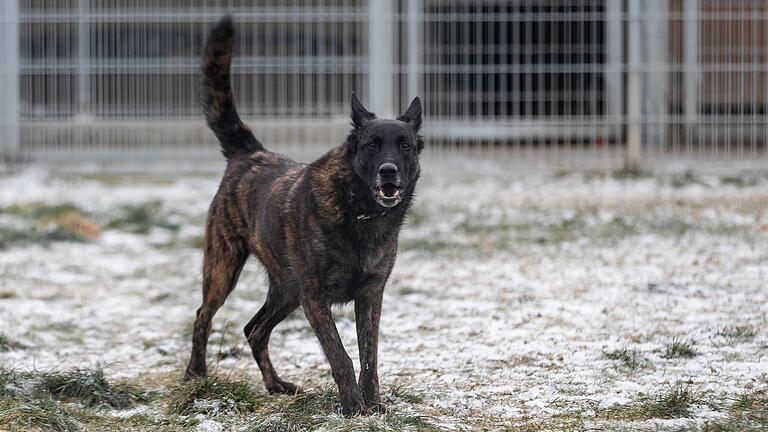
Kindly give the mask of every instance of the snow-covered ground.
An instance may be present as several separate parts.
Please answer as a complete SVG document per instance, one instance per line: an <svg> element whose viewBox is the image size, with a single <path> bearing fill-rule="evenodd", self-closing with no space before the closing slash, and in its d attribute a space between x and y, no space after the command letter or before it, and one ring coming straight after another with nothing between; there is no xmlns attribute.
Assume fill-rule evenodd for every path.
<svg viewBox="0 0 768 432"><path fill-rule="evenodd" d="M385 296L380 345L380 375L384 389L404 384L425 397L425 407L449 429L475 423L491 430L522 426L559 429L564 425L610 429L676 429L726 417L730 398L768 388L768 177L762 174L720 178L684 174L626 179L612 175L516 176L497 166L481 175L432 167L425 172L411 218L402 235L400 253ZM215 177L202 176L174 179L146 177L60 178L41 171L30 171L0 179L0 237L0 297L0 334L18 345L0 353L1 366L23 370L105 365L110 376L151 383L154 377L180 376L189 352L191 323L200 300L200 241L205 212L218 183ZM264 300L266 283L258 262L250 260L234 293L215 317L208 366L217 371L235 371L262 380L240 331ZM331 384L329 367L303 316L299 312L276 328L269 347L277 370L284 378L310 388ZM683 418L626 420L612 414L681 385L700 397ZM62 204L101 226L104 232L91 241L62 241L44 235L51 225L41 213ZM357 355L352 305L337 308L338 328L356 365ZM697 354L689 358L665 354L672 341L690 345ZM633 352L640 361L636 368L611 357L618 349ZM31 230L39 234L30 240L17 233ZM216 418L200 423L217 428Z"/></svg>

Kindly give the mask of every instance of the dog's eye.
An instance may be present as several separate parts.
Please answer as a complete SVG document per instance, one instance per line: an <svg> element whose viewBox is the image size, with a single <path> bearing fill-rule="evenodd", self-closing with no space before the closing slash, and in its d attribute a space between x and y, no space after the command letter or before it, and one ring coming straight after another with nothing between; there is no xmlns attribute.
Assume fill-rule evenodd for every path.
<svg viewBox="0 0 768 432"><path fill-rule="evenodd" d="M403 141L401 144L401 148L404 150L406 150L410 149L411 146L410 145L407 141Z"/></svg>
<svg viewBox="0 0 768 432"><path fill-rule="evenodd" d="M376 150L378 149L378 145L376 141L372 141L368 143L367 146L370 150Z"/></svg>

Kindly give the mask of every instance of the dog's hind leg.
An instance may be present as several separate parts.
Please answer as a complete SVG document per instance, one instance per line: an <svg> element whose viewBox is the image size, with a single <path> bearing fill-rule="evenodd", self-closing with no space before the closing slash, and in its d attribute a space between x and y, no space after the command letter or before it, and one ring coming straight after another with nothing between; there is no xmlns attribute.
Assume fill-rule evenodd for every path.
<svg viewBox="0 0 768 432"><path fill-rule="evenodd" d="M222 305L235 286L249 253L246 244L219 234L212 229L206 235L206 241L203 264L203 301L201 306L197 311L196 319L194 324L191 357L184 376L184 380L196 377L203 377L207 375L206 360L206 349L213 316Z"/></svg>
<svg viewBox="0 0 768 432"><path fill-rule="evenodd" d="M282 380L276 372L271 362L268 351L268 345L271 333L274 327L290 315L299 305L297 297L289 295L289 287L280 287L270 276L270 285L266 301L262 307L246 326L244 331L252 350L253 355L261 371L265 386L270 393L296 394L301 391L296 385Z"/></svg>

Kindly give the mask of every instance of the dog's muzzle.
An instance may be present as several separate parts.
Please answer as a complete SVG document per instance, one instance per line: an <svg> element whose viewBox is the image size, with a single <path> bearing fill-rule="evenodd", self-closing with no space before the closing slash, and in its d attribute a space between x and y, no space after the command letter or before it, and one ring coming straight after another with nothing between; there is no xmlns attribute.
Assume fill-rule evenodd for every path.
<svg viewBox="0 0 768 432"><path fill-rule="evenodd" d="M374 188L374 195L377 202L384 207L393 207L401 202L403 187L398 167L393 163L388 162L381 165L377 171L376 180L376 185Z"/></svg>

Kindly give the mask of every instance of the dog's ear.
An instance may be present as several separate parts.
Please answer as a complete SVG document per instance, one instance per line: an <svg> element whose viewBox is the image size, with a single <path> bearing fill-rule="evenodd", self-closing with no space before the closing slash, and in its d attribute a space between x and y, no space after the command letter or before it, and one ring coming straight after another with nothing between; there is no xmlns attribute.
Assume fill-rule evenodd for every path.
<svg viewBox="0 0 768 432"><path fill-rule="evenodd" d="M398 117L398 120L402 121L409 124L417 131L420 129L422 122L422 106L420 98L417 95L413 100L408 108L405 113Z"/></svg>
<svg viewBox="0 0 768 432"><path fill-rule="evenodd" d="M351 99L351 109L352 111L351 116L353 124L356 128L363 126L367 122L376 118L375 114L369 112L366 108L358 99L355 93L353 91Z"/></svg>

